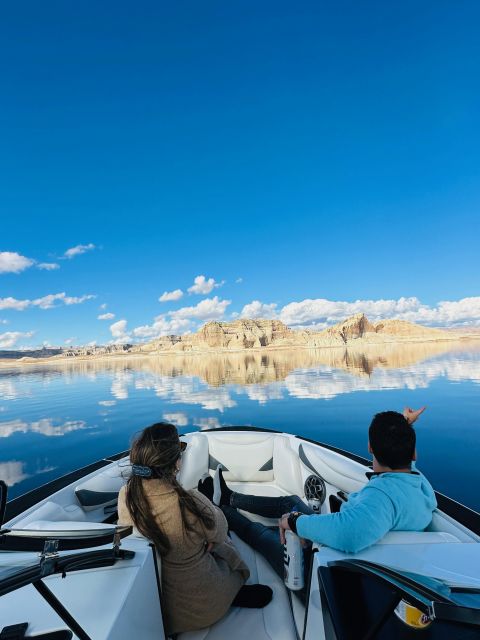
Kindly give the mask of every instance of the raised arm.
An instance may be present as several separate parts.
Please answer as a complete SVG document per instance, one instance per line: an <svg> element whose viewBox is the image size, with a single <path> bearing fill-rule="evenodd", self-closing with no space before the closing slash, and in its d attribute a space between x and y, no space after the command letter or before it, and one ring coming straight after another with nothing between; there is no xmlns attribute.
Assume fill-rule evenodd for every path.
<svg viewBox="0 0 480 640"><path fill-rule="evenodd" d="M416 410L415 410L409 407L405 407L403 411L404 418L410 423L408 424L413 425L419 417L425 410L427 406L424 406L420 408Z"/></svg>

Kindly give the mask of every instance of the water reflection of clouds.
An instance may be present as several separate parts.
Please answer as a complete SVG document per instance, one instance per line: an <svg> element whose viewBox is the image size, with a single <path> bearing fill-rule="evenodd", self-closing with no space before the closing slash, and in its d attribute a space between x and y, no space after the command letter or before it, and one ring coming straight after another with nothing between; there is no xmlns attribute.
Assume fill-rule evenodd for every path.
<svg viewBox="0 0 480 640"><path fill-rule="evenodd" d="M450 354L401 367L391 368L378 362L375 367L366 366L363 370L358 364L360 355L356 354L355 365L342 367L323 364L316 366L300 367L284 373L275 380L242 384L224 381L219 384L210 384L197 375L182 375L187 367L179 368L172 376L133 370L115 372L111 387L112 395L117 399L128 399L130 384L137 390L152 390L157 397L165 399L174 404L198 405L207 410L222 412L237 405L233 395L246 396L249 400L261 404L284 399L285 395L301 399L329 399L344 394L391 389L410 389L427 388L435 379L444 378L452 382L469 381L480 384L480 359L477 354ZM248 363L250 374L253 366L251 359ZM107 400L99 402L107 407ZM275 368L270 371L275 376Z"/></svg>
<svg viewBox="0 0 480 640"><path fill-rule="evenodd" d="M120 371L116 372L111 386L111 392L114 397L118 400L124 400L129 398L128 388L129 384L133 381L133 374L129 371Z"/></svg>
<svg viewBox="0 0 480 640"><path fill-rule="evenodd" d="M201 430L216 429L220 428L222 426L220 422L217 417L213 417L209 417L194 419L193 423L195 427L196 426L200 427Z"/></svg>
<svg viewBox="0 0 480 640"><path fill-rule="evenodd" d="M0 462L0 476L5 482L8 486L13 486L23 481L30 476L25 472L25 463L20 461L12 460L13 461Z"/></svg>
<svg viewBox="0 0 480 640"><path fill-rule="evenodd" d="M188 425L189 421L188 417L185 413L181 412L175 412L171 413L164 413L162 417L164 421L171 423L179 427L184 427Z"/></svg>
<svg viewBox="0 0 480 640"><path fill-rule="evenodd" d="M31 474L27 473L25 469L26 463L22 461L11 460L9 461L0 462L0 476L5 482L7 486L11 487L24 481L33 475L37 475L53 471L57 468L52 466L41 467L37 466Z"/></svg>
<svg viewBox="0 0 480 640"><path fill-rule="evenodd" d="M175 404L194 404L199 405L208 410L217 410L221 412L228 408L236 406L236 401L232 399L231 395L226 387L211 387L201 382L198 378L185 376L186 377L173 377L148 375L135 380L135 388L139 390L153 390L158 397L166 399Z"/></svg>
<svg viewBox="0 0 480 640"><path fill-rule="evenodd" d="M19 391L17 390L17 386L11 378L0 378L0 397L4 400L12 400L16 399L19 395Z"/></svg>
<svg viewBox="0 0 480 640"><path fill-rule="evenodd" d="M40 420L32 422L28 422L18 419L8 421L0 422L0 437L8 437L15 433L38 433L45 436L63 436L68 433L87 428L86 422L81 420L67 421L61 424L54 424L54 420L49 418L45 418Z"/></svg>

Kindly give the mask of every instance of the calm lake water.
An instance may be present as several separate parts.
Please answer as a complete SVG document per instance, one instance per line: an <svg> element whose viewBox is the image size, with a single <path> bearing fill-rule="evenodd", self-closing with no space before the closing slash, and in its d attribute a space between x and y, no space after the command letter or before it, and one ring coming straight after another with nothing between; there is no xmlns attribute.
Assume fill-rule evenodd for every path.
<svg viewBox="0 0 480 640"><path fill-rule="evenodd" d="M367 430L372 414L382 410L402 410L403 406L429 406L417 425L419 466L437 489L475 509L480 511L480 344L466 343L457 345L434 343L414 346L386 346L363 353L341 349L185 356L180 355L149 358L17 366L0 369L0 475L10 486L10 497L14 497L74 469L127 448L134 433L154 421L167 420L175 423L182 432L228 425L253 425L288 431L340 447L367 457Z"/></svg>

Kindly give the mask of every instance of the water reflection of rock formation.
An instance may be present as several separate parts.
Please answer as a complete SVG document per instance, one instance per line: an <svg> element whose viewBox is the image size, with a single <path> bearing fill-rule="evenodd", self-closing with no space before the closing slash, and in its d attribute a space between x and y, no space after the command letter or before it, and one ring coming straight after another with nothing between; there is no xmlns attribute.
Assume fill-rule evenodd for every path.
<svg viewBox="0 0 480 640"><path fill-rule="evenodd" d="M397 369L414 366L421 362L441 355L458 360L467 354L480 353L480 347L465 343L427 342L414 344L393 344L373 345L361 350L350 348L308 349L285 350L262 352L258 351L209 354L164 354L159 356L80 360L63 361L53 364L18 366L2 371L3 383L11 385L12 378L27 378L33 374L37 377L54 377L73 378L86 376L93 380L103 373L116 373L118 388L114 395L121 399L120 378L139 371L161 377L176 378L183 376L192 376L200 378L213 388L227 384L248 385L259 385L285 380L294 370L311 369L323 366L332 369L345 370L356 376L371 376L376 369Z"/></svg>

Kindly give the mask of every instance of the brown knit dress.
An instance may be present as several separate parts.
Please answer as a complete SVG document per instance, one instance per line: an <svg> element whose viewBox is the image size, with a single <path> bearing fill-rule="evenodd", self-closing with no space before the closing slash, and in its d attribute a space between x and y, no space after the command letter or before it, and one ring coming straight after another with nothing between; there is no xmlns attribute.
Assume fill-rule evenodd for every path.
<svg viewBox="0 0 480 640"><path fill-rule="evenodd" d="M249 571L227 535L227 524L224 514L204 496L195 489L190 492L204 508L210 510L215 520L215 527L209 531L193 514L188 514L195 531L186 531L183 526L177 493L167 481L154 479L142 481L145 492L155 518L168 538L171 548L161 562L162 588L162 607L165 615L166 633L170 634L199 629L211 625L222 617L226 613L239 590L249 577ZM128 525L134 524L125 503L125 486L120 490L118 504L119 524ZM210 542L214 543L213 551L207 553L206 546Z"/></svg>

